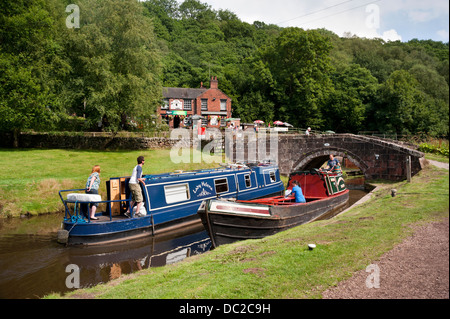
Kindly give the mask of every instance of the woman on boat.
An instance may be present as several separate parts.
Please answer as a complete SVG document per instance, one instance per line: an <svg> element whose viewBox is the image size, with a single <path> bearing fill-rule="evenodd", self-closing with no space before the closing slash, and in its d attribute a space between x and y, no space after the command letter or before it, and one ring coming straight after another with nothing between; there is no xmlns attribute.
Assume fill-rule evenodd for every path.
<svg viewBox="0 0 450 319"><path fill-rule="evenodd" d="M100 183L100 167L99 165L95 165L92 170L92 172L89 176L86 183L86 194L98 194L98 191ZM98 219L95 215L97 207L98 207L98 203L91 203L90 205L89 212L91 221L92 220L98 220Z"/></svg>

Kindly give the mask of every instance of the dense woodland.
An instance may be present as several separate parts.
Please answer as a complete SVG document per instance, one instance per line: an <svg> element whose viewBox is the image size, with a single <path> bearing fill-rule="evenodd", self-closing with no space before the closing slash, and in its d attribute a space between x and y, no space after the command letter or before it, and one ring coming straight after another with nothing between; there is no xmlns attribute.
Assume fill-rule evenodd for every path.
<svg viewBox="0 0 450 319"><path fill-rule="evenodd" d="M233 115L248 123L258 119L268 122L279 120L288 122L297 127L340 132L376 131L404 134L424 134L449 138L449 44L430 40L414 40L407 42L385 42L380 39L365 39L347 35L337 35L325 29L305 30L298 28L283 28L258 21L251 24L242 21L233 12L214 9L198 0L187 0L180 4L175 0L152 0L141 2L134 0L5 0L0 3L0 131L19 132L25 130L131 130L130 120L149 124L143 129L154 129L156 109L161 103L163 87L199 87L201 81L208 85L211 76L218 76L220 89L232 98ZM66 11L66 6L75 2L80 8L80 28L68 28L65 23L71 13Z"/></svg>

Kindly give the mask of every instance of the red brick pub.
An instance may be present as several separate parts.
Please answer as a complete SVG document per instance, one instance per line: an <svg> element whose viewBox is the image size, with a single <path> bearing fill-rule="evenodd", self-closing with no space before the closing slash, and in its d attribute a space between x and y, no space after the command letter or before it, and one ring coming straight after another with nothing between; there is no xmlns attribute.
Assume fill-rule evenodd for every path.
<svg viewBox="0 0 450 319"><path fill-rule="evenodd" d="M191 117L195 115L202 117L202 126L209 127L220 127L226 125L225 119L231 118L231 98L229 97L218 88L218 82L217 77L212 77L210 83L210 88L204 88L202 82L200 88L195 89L193 88L163 88L164 104L158 110L158 114L160 118L166 121L171 128L188 127L192 125Z"/></svg>

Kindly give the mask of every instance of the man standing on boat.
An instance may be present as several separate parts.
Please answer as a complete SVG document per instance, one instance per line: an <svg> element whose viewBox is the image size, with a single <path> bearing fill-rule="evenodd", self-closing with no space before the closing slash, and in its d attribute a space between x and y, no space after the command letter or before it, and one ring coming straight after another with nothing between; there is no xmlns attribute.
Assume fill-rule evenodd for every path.
<svg viewBox="0 0 450 319"><path fill-rule="evenodd" d="M326 170L333 173L338 173L338 174L342 173L341 167L339 162L336 158L335 159L333 154L330 154L329 158L331 159L327 162L327 165Z"/></svg>
<svg viewBox="0 0 450 319"><path fill-rule="evenodd" d="M293 180L292 183L293 184L292 193L293 194L295 195L295 202L298 203L306 203L306 201L301 189L296 180Z"/></svg>
<svg viewBox="0 0 450 319"><path fill-rule="evenodd" d="M129 182L129 186L132 196L132 200L128 209L125 215L130 217L130 209L132 210L135 203L137 203L136 214L139 214L141 208L143 203L143 197L141 187L138 182L144 183L144 179L142 177L142 167L146 161L142 155L137 158L137 164L133 170L133 172Z"/></svg>

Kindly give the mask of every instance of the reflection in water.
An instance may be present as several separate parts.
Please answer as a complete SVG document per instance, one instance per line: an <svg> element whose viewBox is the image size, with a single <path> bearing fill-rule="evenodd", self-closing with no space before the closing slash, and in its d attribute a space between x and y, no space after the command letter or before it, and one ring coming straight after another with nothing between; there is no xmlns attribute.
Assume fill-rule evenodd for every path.
<svg viewBox="0 0 450 319"><path fill-rule="evenodd" d="M80 283L82 288L88 287L120 277L123 274L128 274L133 272L151 267L155 267L162 266L183 260L191 255L200 254L210 249L210 239L201 224L196 227L163 237L150 237L143 239L112 245L70 247L66 247L69 251L67 264L76 264L80 269Z"/></svg>
<svg viewBox="0 0 450 319"><path fill-rule="evenodd" d="M81 288L91 287L118 278L124 274L128 274L150 267L157 267L178 262L190 256L203 253L209 250L211 246L211 242L201 223L180 232L130 241L112 245L87 246L78 246L66 247L56 242L56 233L60 226L62 215L50 215L24 219L0 220L0 298L39 298L53 292L64 293L73 290L66 287L66 279L72 272L66 272L66 266L74 264L80 268L80 284ZM350 193L350 205L358 200L368 192L353 189Z"/></svg>
<svg viewBox="0 0 450 319"><path fill-rule="evenodd" d="M72 246L66 247L56 242L56 236L57 226L51 233L36 235L11 233L5 234L5 228L12 229L12 225L0 228L0 298L39 298L52 292L64 293L73 290L66 287L66 280L72 271L66 272L66 266L74 264L80 269L80 287L84 288L107 282L120 276L150 267L156 267L180 261L189 256L202 253L209 250L211 245L210 239L200 222L198 225L179 232L111 245L91 246Z"/></svg>

